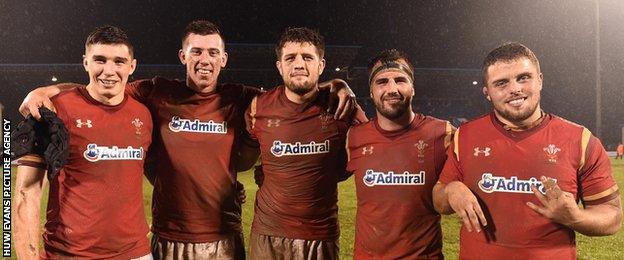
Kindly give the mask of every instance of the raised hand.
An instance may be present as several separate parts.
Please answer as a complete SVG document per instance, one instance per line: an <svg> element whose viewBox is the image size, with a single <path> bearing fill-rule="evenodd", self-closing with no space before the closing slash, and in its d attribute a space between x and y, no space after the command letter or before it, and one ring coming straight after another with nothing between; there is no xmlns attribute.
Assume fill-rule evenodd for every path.
<svg viewBox="0 0 624 260"><path fill-rule="evenodd" d="M562 191L554 179L541 176L540 179L544 186L544 194L538 190L535 186L531 187L533 192L542 205L537 205L533 203L529 202L526 203L531 209L554 222L569 226L579 222L580 218L581 210L578 206L574 197L571 193Z"/></svg>

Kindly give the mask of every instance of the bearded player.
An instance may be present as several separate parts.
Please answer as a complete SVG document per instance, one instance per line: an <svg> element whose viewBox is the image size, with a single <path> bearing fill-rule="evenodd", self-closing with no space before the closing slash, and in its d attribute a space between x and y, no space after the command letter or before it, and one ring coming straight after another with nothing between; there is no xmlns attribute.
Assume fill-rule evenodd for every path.
<svg viewBox="0 0 624 260"><path fill-rule="evenodd" d="M413 68L406 55L394 49L383 51L369 63L369 75L370 95L376 108L376 117L367 123L352 127L348 132L347 147L349 154L348 171L354 172L358 204L356 218L356 229L354 251L354 259L442 259L442 233L440 225L440 215L434 210L431 192L446 159L446 148L450 143L453 128L449 122L415 113L412 109L412 99L414 95L414 77Z"/></svg>
<svg viewBox="0 0 624 260"><path fill-rule="evenodd" d="M457 213L464 222L460 232L460 259L502 259L512 256L518 259L576 259L575 232L590 236L602 236L614 234L621 226L622 212L618 187L613 178L610 162L601 143L588 129L541 110L540 97L543 79L537 58L531 50L518 43L507 43L491 51L483 62L484 87L482 92L495 108L490 114L464 124L457 130L438 184L434 188L433 195L436 209L443 214ZM579 201L583 204L583 208L577 207Z"/></svg>
<svg viewBox="0 0 624 260"><path fill-rule="evenodd" d="M305 28L290 28L285 31L276 47L277 60L276 64L285 86L279 86L253 100L247 113L247 126L252 137L258 140L260 146L262 166L264 178L256 196L255 211L250 242L250 259L338 259L337 181L345 175L346 157L344 146L346 132L352 122L367 121L362 110L357 109L348 121L339 121L326 112L328 105L328 93L318 89L318 80L325 66L323 38L315 31Z"/></svg>
<svg viewBox="0 0 624 260"><path fill-rule="evenodd" d="M86 40L83 64L89 76L89 84L65 92L51 99L59 118L69 131L69 160L56 177L51 178L45 229L43 236L44 251L39 256L39 214L45 171L40 157L29 155L19 159L16 180L14 229L16 252L20 259L72 259L76 258L91 259L151 259L147 236L148 230L144 212L142 191L144 158L151 142L152 120L146 107L123 92L129 76L136 69L136 61L133 57L133 48L124 32L115 27L107 26L95 29Z"/></svg>

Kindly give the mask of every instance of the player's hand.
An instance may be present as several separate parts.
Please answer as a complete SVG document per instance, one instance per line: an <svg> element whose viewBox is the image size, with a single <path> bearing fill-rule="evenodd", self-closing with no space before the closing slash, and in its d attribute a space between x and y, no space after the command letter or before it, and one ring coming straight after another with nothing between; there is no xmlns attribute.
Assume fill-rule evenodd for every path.
<svg viewBox="0 0 624 260"><path fill-rule="evenodd" d="M264 178L264 174L263 172L262 165L260 164L254 166L254 180L258 187L262 186Z"/></svg>
<svg viewBox="0 0 624 260"><path fill-rule="evenodd" d="M240 204L244 204L246 201L246 193L244 187L244 186L241 182L237 181L236 183L236 187L238 192L238 197L237 197L240 203Z"/></svg>
<svg viewBox="0 0 624 260"><path fill-rule="evenodd" d="M544 186L545 195L543 194L534 186L532 186L532 190L535 195L542 205L536 205L530 202L526 203L531 209L554 222L569 226L580 222L581 211L578 206L574 197L571 193L562 191L554 179L541 176L540 179Z"/></svg>
<svg viewBox="0 0 624 260"><path fill-rule="evenodd" d="M49 109L54 112L56 112L55 108L52 103L50 99L46 94L44 88L37 88L29 93L25 98L21 104L19 108L19 112L25 117L31 114L35 119L40 120L41 116L39 112L39 107L43 106Z"/></svg>
<svg viewBox="0 0 624 260"><path fill-rule="evenodd" d="M445 192L448 198L449 204L462 220L464 225L470 233L474 230L481 233L481 226L487 226L487 222L482 210L476 197L466 185L458 181L453 181L446 185Z"/></svg>
<svg viewBox="0 0 624 260"><path fill-rule="evenodd" d="M356 101L356 96L345 81L340 79L335 79L331 81L330 90L330 96L329 103L328 112L331 113L335 107L334 119L344 120L348 118L351 114L355 107ZM338 103L336 106L336 101Z"/></svg>

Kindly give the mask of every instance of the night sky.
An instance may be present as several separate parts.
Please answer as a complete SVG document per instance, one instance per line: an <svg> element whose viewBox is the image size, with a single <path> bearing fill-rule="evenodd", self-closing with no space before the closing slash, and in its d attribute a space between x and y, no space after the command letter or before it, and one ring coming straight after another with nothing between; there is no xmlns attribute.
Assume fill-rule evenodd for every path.
<svg viewBox="0 0 624 260"><path fill-rule="evenodd" d="M450 0L432 1L318 1L141 1L0 1L0 101L4 106L7 117L17 120L17 106L28 91L36 86L51 84L50 75L58 75L60 81L87 82L86 74L78 64L84 51L84 39L93 28L105 24L117 25L126 31L134 44L139 65L136 77L184 75L177 57L180 33L186 24L195 19L205 19L218 23L225 37L230 59L222 80L269 87L279 82L270 51L284 29L289 26L305 26L317 29L325 36L326 44L337 47L325 57L331 66L349 66L351 86L365 104L368 93L363 68L368 59L383 49L397 48L409 54L417 69L415 110L441 117L470 117L488 112L488 107L480 92L480 68L482 60L489 50L506 41L519 41L533 50L539 58L544 76L544 88L542 92L542 106L547 112L551 112L588 127L610 147L620 141L624 122L624 0L600 0L598 20L595 1L583 0L469 1ZM597 133L595 115L598 48L600 52L600 78L602 89L602 130ZM327 67L324 77L347 76ZM341 51L340 46L351 51Z"/></svg>

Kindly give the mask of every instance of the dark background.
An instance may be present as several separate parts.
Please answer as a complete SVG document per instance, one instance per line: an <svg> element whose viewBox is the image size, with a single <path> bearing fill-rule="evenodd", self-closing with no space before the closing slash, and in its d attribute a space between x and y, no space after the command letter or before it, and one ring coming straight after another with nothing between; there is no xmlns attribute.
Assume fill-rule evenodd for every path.
<svg viewBox="0 0 624 260"><path fill-rule="evenodd" d="M139 66L134 79L157 75L182 78L185 70L178 62L179 34L186 24L195 19L207 19L220 25L226 39L226 49L230 54L227 68L221 76L220 82L237 82L269 88L280 82L274 64L273 45L287 26L305 26L318 29L324 36L328 45L326 57L328 65L322 78L341 77L347 79L370 116L374 110L368 98L367 74L364 68L368 59L384 48L398 48L408 53L417 69L416 74L414 107L417 111L446 119L470 118L489 112L489 106L481 94L481 61L489 50L506 41L519 41L531 48L540 59L544 80L542 95L542 109L589 127L610 149L621 140L624 120L624 0L544 0L464 1L456 0L420 1L201 1L75 1L0 1L0 101L5 107L5 117L19 119L17 107L27 92L36 86L51 84L52 75L60 82L71 81L86 83L88 79L80 64L86 36L95 27L105 24L117 25L126 31L135 45ZM600 85L602 123L599 130L596 123L596 91L597 79Z"/></svg>

